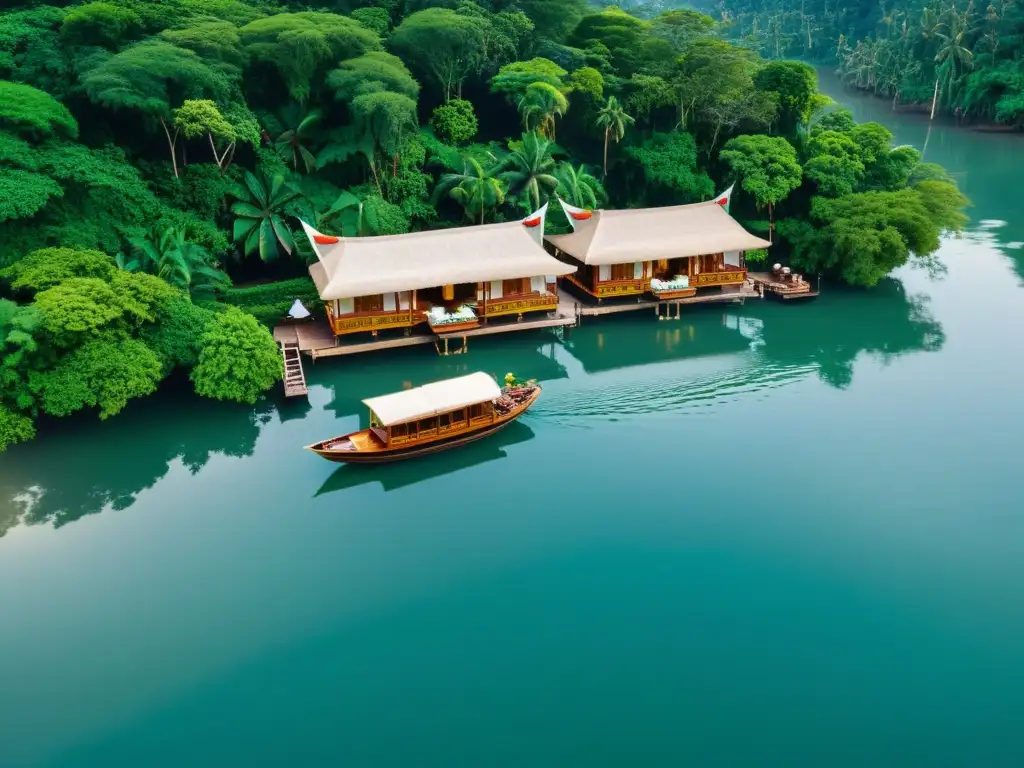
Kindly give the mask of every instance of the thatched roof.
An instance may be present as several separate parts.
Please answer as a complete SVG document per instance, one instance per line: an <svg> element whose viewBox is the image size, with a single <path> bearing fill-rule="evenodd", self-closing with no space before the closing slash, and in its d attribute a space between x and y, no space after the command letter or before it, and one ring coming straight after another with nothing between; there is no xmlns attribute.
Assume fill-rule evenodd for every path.
<svg viewBox="0 0 1024 768"><path fill-rule="evenodd" d="M605 265L705 255L770 247L770 242L749 233L714 201L694 204L659 208L611 210L595 210L585 219L574 218L573 213L581 214L581 210L562 204L575 231L569 234L546 236L547 240L563 252L588 265Z"/></svg>
<svg viewBox="0 0 1024 768"><path fill-rule="evenodd" d="M330 300L435 287L448 284L471 283L540 276L564 275L576 270L545 253L540 241L544 223L542 214L538 225L529 228L521 221L377 237L327 238L303 222L303 226L319 260L309 268L322 300Z"/></svg>

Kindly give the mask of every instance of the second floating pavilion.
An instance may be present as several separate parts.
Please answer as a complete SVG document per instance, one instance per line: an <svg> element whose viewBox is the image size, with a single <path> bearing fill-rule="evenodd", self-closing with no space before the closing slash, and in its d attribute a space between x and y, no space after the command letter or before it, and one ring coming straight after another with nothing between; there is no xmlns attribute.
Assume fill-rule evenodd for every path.
<svg viewBox="0 0 1024 768"><path fill-rule="evenodd" d="M746 279L745 253L749 250L767 248L771 243L746 231L717 201L659 208L588 211L560 202L574 231L568 234L550 235L545 238L556 254L568 257L567 262L578 267L577 273L566 276L566 280L598 302L611 298L648 295L657 301L693 298L701 290L743 285Z"/></svg>

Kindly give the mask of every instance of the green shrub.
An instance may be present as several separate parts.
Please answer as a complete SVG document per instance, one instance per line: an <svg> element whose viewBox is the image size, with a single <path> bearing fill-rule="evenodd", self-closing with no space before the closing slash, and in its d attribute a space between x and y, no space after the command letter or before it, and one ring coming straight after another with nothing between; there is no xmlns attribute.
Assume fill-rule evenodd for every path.
<svg viewBox="0 0 1024 768"><path fill-rule="evenodd" d="M230 308L212 317L201 339L198 362L191 375L197 393L209 398L254 404L261 394L282 378L282 365L279 350L270 333L250 316L238 309Z"/></svg>
<svg viewBox="0 0 1024 768"><path fill-rule="evenodd" d="M250 286L231 288L223 295L222 302L237 307L257 318L260 323L271 327L285 319L295 299L301 300L308 310L314 314L322 313L323 306L311 277L301 277L292 279Z"/></svg>

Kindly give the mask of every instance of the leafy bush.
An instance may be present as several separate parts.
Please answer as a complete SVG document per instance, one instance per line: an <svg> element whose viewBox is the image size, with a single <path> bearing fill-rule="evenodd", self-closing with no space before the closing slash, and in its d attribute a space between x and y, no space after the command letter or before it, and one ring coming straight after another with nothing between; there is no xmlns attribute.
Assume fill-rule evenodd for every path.
<svg viewBox="0 0 1024 768"><path fill-rule="evenodd" d="M322 310L322 303L310 277L301 277L288 280L230 289L223 296L223 302L236 307L255 317L261 324L272 327L284 319L287 315L295 299L301 300L308 310L314 313Z"/></svg>
<svg viewBox="0 0 1024 768"><path fill-rule="evenodd" d="M27 441L34 437L35 431L32 421L27 417L9 410L0 404L0 452L4 451L9 446L19 442Z"/></svg>
<svg viewBox="0 0 1024 768"><path fill-rule="evenodd" d="M470 141L476 134L478 130L478 122L472 103L463 99L454 99L434 109L431 120L431 124L437 136L444 142L458 145Z"/></svg>
<svg viewBox="0 0 1024 768"><path fill-rule="evenodd" d="M254 404L262 393L282 378L282 365L279 350L270 333L251 316L233 306L212 318L200 341L201 349L198 362L191 375L197 393L205 397Z"/></svg>

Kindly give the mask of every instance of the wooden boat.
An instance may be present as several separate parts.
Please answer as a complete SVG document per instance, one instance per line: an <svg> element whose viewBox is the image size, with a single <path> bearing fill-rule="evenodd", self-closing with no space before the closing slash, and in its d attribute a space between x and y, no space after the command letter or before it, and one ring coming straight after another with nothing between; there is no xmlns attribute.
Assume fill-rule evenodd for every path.
<svg viewBox="0 0 1024 768"><path fill-rule="evenodd" d="M370 410L370 428L311 444L305 448L330 461L346 463L384 463L432 453L466 444L494 434L517 419L530 408L540 395L542 389L536 385L515 386L500 388L490 376L484 373L476 373L362 401Z"/></svg>

